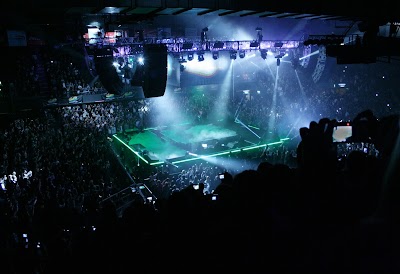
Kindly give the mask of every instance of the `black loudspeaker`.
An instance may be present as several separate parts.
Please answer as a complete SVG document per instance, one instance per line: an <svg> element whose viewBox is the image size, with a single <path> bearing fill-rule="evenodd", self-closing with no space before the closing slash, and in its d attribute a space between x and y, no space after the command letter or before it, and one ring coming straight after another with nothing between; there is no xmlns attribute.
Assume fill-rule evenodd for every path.
<svg viewBox="0 0 400 274"><path fill-rule="evenodd" d="M118 95L123 93L124 85L121 80L117 73L115 68L113 65L114 58L113 57L113 50L110 48L104 48L95 50L95 56L94 60L96 71L102 84L107 91L107 92Z"/></svg>
<svg viewBox="0 0 400 274"><path fill-rule="evenodd" d="M158 97L163 96L165 92L167 81L167 46L164 44L145 44L143 48L143 52L145 61L144 63L143 86L143 91L145 98Z"/></svg>

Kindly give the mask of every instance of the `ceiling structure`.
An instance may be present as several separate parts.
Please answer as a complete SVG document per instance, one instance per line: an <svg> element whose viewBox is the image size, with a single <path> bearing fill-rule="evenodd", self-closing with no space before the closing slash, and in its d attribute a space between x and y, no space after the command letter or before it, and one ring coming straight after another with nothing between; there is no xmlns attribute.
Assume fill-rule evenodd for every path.
<svg viewBox="0 0 400 274"><path fill-rule="evenodd" d="M88 15L107 15L112 16L113 23L119 24L139 22L166 15L185 15L202 16L207 15L249 17L266 18L285 18L309 20L330 20L360 22L367 22L375 24L384 24L388 22L400 22L400 14L390 1L385 0L373 5L360 4L353 1L346 1L345 5L341 6L335 1L272 1L248 0L244 1L236 0L189 0L185 1L173 0L91 0L84 1L76 0L61 0L56 1L48 0L26 0L22 5L21 1L1 3L3 7L0 12L3 22L10 22L19 20L26 24L46 24L61 23Z"/></svg>
<svg viewBox="0 0 400 274"><path fill-rule="evenodd" d="M156 20L160 27L167 27L160 24L172 21L179 22L182 26L187 27L186 18L192 19L192 26L196 18L208 18L212 16L219 18L235 18L239 27L242 19L264 20L290 20L313 22L322 25L327 22L339 22L341 30L341 35L347 35L352 27L356 25L361 33L374 32L378 28L389 23L396 23L397 31L393 37L397 37L400 19L400 14L392 1L384 0L374 5L370 5L348 0L344 6L335 1L276 1L244 0L108 0L24 0L25 3L8 1L1 4L0 15L0 26L5 29L17 26L26 26L30 25L39 26L61 26L68 29L77 29L81 34L93 18L103 18L106 31L111 24L110 30L116 30L112 27L125 25L129 28L148 22L152 23ZM381 43L385 49L384 55L400 55L399 47L400 43L395 44L391 41L388 45ZM197 25L199 29L206 27ZM165 17L164 21L158 20ZM316 34L326 34L324 33L312 33Z"/></svg>

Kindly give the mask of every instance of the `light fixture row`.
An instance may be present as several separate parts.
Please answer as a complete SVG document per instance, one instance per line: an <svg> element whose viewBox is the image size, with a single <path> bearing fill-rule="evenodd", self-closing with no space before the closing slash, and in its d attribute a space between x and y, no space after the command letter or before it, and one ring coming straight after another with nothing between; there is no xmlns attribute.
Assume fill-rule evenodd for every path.
<svg viewBox="0 0 400 274"><path fill-rule="evenodd" d="M207 41L208 42L192 41L178 42L171 43L167 43L168 47L171 52L178 51L190 51L203 50L207 51L222 50L226 51L235 50L246 50L244 51L253 50L257 50L288 49L293 49L299 47L302 42L298 41L279 41L257 40L252 40L250 41L217 41L213 42Z"/></svg>
<svg viewBox="0 0 400 274"><path fill-rule="evenodd" d="M204 51L200 51L196 52L191 51L192 52L187 52L187 61L192 61L194 58L195 53L197 54L197 58L199 62L204 61L204 56L205 52ZM234 60L238 58L236 57L239 56L239 58L243 58L247 55L245 50L238 50L240 51L235 50L231 50L230 49L229 54L230 59ZM219 51L211 51L212 57L215 61L216 60L220 57ZM267 54L268 50L260 50L261 57L265 60L267 58ZM181 54L179 57L179 62L186 62L186 60Z"/></svg>

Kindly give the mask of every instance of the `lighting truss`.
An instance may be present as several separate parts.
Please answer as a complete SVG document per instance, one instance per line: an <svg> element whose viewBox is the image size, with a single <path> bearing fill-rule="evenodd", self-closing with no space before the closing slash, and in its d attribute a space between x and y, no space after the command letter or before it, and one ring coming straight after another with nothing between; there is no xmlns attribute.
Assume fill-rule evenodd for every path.
<svg viewBox="0 0 400 274"><path fill-rule="evenodd" d="M302 44L302 41L289 40L287 41L280 41L281 44L276 44L276 41L261 41L256 47L254 41L220 41L224 44L221 48L221 44L217 44L217 47L215 47L216 43L210 43L204 46L204 44L193 42L193 48L188 50L198 50L223 51L231 51L233 50L240 51L271 50L278 49L294 49L298 47ZM177 49L181 51L185 51L179 44L173 43L168 43L167 46L169 52L175 52Z"/></svg>
<svg viewBox="0 0 400 274"><path fill-rule="evenodd" d="M189 50L191 50L193 47L193 43L189 42L187 43L183 43L182 45L182 49Z"/></svg>
<svg viewBox="0 0 400 274"><path fill-rule="evenodd" d="M213 46L214 49L223 49L224 47L224 42L218 41L214 43Z"/></svg>
<svg viewBox="0 0 400 274"><path fill-rule="evenodd" d="M143 44L166 44L168 53L177 53L199 51L230 51L234 50L238 51L241 50L245 51L268 50L272 51L275 49L293 49L298 47L303 44L303 41L297 40L278 40L280 41L271 40L253 41L255 40L229 41L203 42L199 40L191 40L183 38L155 39L148 38L143 42L139 42L133 37L125 37L118 39L112 38L104 38L94 46L99 47L105 47L109 46L113 47L124 46L128 46L132 47L132 51L139 53L143 51ZM94 45L87 43L86 46L93 47Z"/></svg>
<svg viewBox="0 0 400 274"><path fill-rule="evenodd" d="M310 35L307 40L304 41L304 46L313 45L339 45L343 43L344 43L345 37L344 35L335 35L331 34L333 35Z"/></svg>
<svg viewBox="0 0 400 274"><path fill-rule="evenodd" d="M251 41L250 44L250 48L258 48L259 46L259 42L257 41Z"/></svg>

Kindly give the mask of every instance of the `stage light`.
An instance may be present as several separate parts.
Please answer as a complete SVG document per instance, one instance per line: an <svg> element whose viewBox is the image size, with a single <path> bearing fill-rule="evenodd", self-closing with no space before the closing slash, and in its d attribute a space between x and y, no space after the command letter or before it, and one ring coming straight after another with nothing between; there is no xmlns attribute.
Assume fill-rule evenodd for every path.
<svg viewBox="0 0 400 274"><path fill-rule="evenodd" d="M245 52L246 51L243 50L239 51L239 56L240 58L244 58L245 56Z"/></svg>
<svg viewBox="0 0 400 274"><path fill-rule="evenodd" d="M267 58L267 54L268 50L263 49L260 51L261 57L265 60Z"/></svg>
<svg viewBox="0 0 400 274"><path fill-rule="evenodd" d="M275 57L275 58L279 59L284 57L285 55L285 53L283 53L279 52Z"/></svg>
<svg viewBox="0 0 400 274"><path fill-rule="evenodd" d="M178 61L178 62L182 64L182 63L186 63L187 62L185 58L183 56L179 56Z"/></svg>
<svg viewBox="0 0 400 274"><path fill-rule="evenodd" d="M185 66L182 64L180 64L180 70L182 73L185 69Z"/></svg>
<svg viewBox="0 0 400 274"><path fill-rule="evenodd" d="M201 52L196 53L198 54L198 60L199 62L204 61L204 54L205 53Z"/></svg>
<svg viewBox="0 0 400 274"><path fill-rule="evenodd" d="M219 57L219 52L218 51L214 51L212 54L212 58L215 60L217 60Z"/></svg>
<svg viewBox="0 0 400 274"><path fill-rule="evenodd" d="M115 34L116 39L117 38L121 38L122 36L122 32L120 31L116 31Z"/></svg>
<svg viewBox="0 0 400 274"><path fill-rule="evenodd" d="M139 56L137 61L139 65L144 65L144 58L141 56Z"/></svg>
<svg viewBox="0 0 400 274"><path fill-rule="evenodd" d="M230 59L235 60L237 57L237 51L235 50L231 50L230 53Z"/></svg>
<svg viewBox="0 0 400 274"><path fill-rule="evenodd" d="M280 58L277 58L277 66L280 66Z"/></svg>
<svg viewBox="0 0 400 274"><path fill-rule="evenodd" d="M192 61L194 58L194 56L193 52L189 52L188 55L188 61Z"/></svg>

